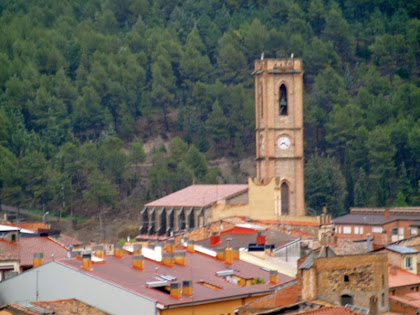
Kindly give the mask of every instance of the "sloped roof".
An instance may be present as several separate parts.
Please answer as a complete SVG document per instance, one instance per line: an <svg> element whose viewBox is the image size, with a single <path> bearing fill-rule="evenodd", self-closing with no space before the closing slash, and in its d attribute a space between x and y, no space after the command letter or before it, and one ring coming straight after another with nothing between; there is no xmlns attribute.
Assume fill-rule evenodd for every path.
<svg viewBox="0 0 420 315"><path fill-rule="evenodd" d="M366 313L362 313L356 312L348 308L342 306L339 306L335 307L326 307L311 311L307 311L302 314L324 315L355 315L364 314Z"/></svg>
<svg viewBox="0 0 420 315"><path fill-rule="evenodd" d="M417 284L416 285L420 284L420 276L413 274L410 272L404 270L399 267L395 266L392 266L392 268L395 268L395 275L391 270L391 265L388 265L389 283L389 289L400 287L408 286Z"/></svg>
<svg viewBox="0 0 420 315"><path fill-rule="evenodd" d="M248 185L231 184L233 185L192 185L183 189L151 202L145 205L147 207L205 207L213 204L220 200L230 198L248 191Z"/></svg>
<svg viewBox="0 0 420 315"><path fill-rule="evenodd" d="M263 270L259 267L239 260L234 260L233 266L227 266L224 262L199 253L186 253L187 266L182 266L176 265L169 267L152 260L145 260L145 268L142 272L132 267L132 256L126 255L122 258L117 258L113 256L105 256L105 264L93 264L92 271L88 271L82 268L80 260L74 259L65 259L55 262L69 267L80 272L115 285L139 295L147 297L165 306L170 306L183 305L191 303L205 303L211 300L224 300L244 296L268 294L273 291L276 286L281 285L294 280L293 278L279 273L278 284L274 285L269 282L269 272ZM166 274L176 277L176 282L191 280L193 284L193 297L184 296L180 299L173 298L167 293L146 286L146 282L152 281L156 281L157 272L159 275ZM242 287L229 282L224 278L217 276L216 272L228 269L232 268L235 274L246 278L250 277L254 278L258 277L265 280L265 283ZM221 288L217 290L209 288L201 284L202 281L212 284Z"/></svg>
<svg viewBox="0 0 420 315"><path fill-rule="evenodd" d="M333 219L333 224L348 224L371 225L383 225L391 222L400 220L401 221L420 221L420 215L397 214L391 213L389 219L385 218L384 214L361 214L357 213L353 214L352 213Z"/></svg>
<svg viewBox="0 0 420 315"><path fill-rule="evenodd" d="M322 246L322 247L314 251L310 254L307 257L302 263L299 267L299 269L310 269L313 265L313 261L315 258L324 257L332 257L336 256L335 252L328 246Z"/></svg>
<svg viewBox="0 0 420 315"><path fill-rule="evenodd" d="M414 254L419 252L419 251L411 247L395 244L391 244L384 247L387 249L401 254Z"/></svg>
<svg viewBox="0 0 420 315"><path fill-rule="evenodd" d="M75 299L64 299L66 300L48 301L37 301L29 303L28 302L18 303L13 303L0 307L1 310L10 312L9 314L17 314L21 315L25 314L30 315L43 315L50 314L71 315L75 314L92 315L106 315L108 314L94 307L88 305Z"/></svg>
<svg viewBox="0 0 420 315"><path fill-rule="evenodd" d="M411 293L406 293L402 295L396 296L389 296L389 299L395 300L399 302L403 303L412 307L419 308L420 308L420 292L409 292Z"/></svg>
<svg viewBox="0 0 420 315"><path fill-rule="evenodd" d="M77 246L83 245L84 244L80 241L67 235L61 234L58 237L52 236L51 237L61 244L62 244L68 248L70 245Z"/></svg>
<svg viewBox="0 0 420 315"><path fill-rule="evenodd" d="M52 314L69 315L75 314L92 315L104 315L109 314L98 309L94 307L75 299L64 299L66 300L46 301L41 301L31 302L35 305L54 312Z"/></svg>
<svg viewBox="0 0 420 315"><path fill-rule="evenodd" d="M220 243L214 247L227 247L227 239L230 238L230 246L234 248L247 248L250 243L256 243L258 232L254 230L250 229L239 229L236 227L232 229L222 232L220 236ZM261 235L266 237L266 244L273 244L276 248L281 247L285 245L294 241L299 240L299 238L291 236L287 234L269 230L261 233ZM210 242L210 238L203 240L195 243L211 249Z"/></svg>
<svg viewBox="0 0 420 315"><path fill-rule="evenodd" d="M0 239L0 260L20 260L20 266L33 266L33 253L44 253L44 263L53 260L65 258L67 254L67 250L65 247L48 237L21 237L18 241L14 242L5 241Z"/></svg>

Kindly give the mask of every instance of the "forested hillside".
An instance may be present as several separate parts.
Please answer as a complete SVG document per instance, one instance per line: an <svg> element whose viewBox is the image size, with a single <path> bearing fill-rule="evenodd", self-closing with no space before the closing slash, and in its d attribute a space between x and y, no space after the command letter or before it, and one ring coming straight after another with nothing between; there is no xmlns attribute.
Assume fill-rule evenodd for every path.
<svg viewBox="0 0 420 315"><path fill-rule="evenodd" d="M91 216L140 208L144 202L194 183L214 183L226 181L221 172L208 167L207 160L225 156L234 159L255 155L253 62L264 52L266 58L290 56L303 59L305 92L305 192L307 205L318 212L325 204L334 215L345 212L349 206L389 206L420 205L420 100L419 73L420 41L419 0L350 0L101 0L6 0L0 2L0 195L2 204L31 207L52 211L62 210L64 215ZM172 140L169 148L159 145L147 156L142 145L157 135ZM140 168L147 169L147 178L140 178Z"/></svg>

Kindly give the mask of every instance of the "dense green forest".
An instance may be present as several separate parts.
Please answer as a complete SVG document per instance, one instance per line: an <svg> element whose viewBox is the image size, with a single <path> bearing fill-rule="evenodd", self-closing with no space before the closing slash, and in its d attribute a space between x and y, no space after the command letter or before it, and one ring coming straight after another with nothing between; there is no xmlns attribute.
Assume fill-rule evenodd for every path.
<svg viewBox="0 0 420 315"><path fill-rule="evenodd" d="M164 195L194 183L217 183L226 181L221 172L208 166L208 160L220 157L236 159L255 155L253 62L263 51L267 59L293 55L303 59L305 92L305 189L307 205L318 212L325 204L334 215L346 212L350 206L395 206L420 205L420 89L419 84L420 32L420 2L415 0L370 0L152 0L5 0L0 2L0 195L2 203L20 207L31 207L52 211L62 211L63 215L94 216L140 208L144 202ZM147 155L143 145L156 135L172 140L169 147L158 145ZM140 168L147 167L147 178L141 177Z"/></svg>

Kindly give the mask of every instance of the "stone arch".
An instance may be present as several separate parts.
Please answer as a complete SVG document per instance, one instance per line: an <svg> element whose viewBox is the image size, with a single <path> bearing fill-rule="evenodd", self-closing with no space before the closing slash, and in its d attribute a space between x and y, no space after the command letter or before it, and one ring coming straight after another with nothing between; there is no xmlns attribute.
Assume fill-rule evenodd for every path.
<svg viewBox="0 0 420 315"><path fill-rule="evenodd" d="M142 222L142 223L139 230L140 234L146 234L148 233L149 223L148 212L146 207L145 209L143 209L141 214Z"/></svg>
<svg viewBox="0 0 420 315"><path fill-rule="evenodd" d="M353 304L353 296L347 294L342 294L344 295L341 295L340 299L340 303L343 307L344 306L347 304Z"/></svg>
<svg viewBox="0 0 420 315"><path fill-rule="evenodd" d="M282 83L279 88L279 99L278 97L279 105L279 115L282 116L287 116L288 114L288 94L286 85L283 83Z"/></svg>
<svg viewBox="0 0 420 315"><path fill-rule="evenodd" d="M167 213L166 208L163 208L159 215L159 224L158 235L162 235L166 234L167 226Z"/></svg>
<svg viewBox="0 0 420 315"><path fill-rule="evenodd" d="M182 207L178 217L178 228L179 232L181 230L185 230L186 228L186 223L185 212L183 208Z"/></svg>

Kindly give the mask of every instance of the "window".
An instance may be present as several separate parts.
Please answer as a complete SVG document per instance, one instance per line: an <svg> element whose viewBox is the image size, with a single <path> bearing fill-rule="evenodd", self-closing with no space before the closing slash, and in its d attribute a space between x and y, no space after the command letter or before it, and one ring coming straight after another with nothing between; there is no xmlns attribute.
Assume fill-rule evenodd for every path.
<svg viewBox="0 0 420 315"><path fill-rule="evenodd" d="M351 234L351 226L344 226L343 229L343 234Z"/></svg>
<svg viewBox="0 0 420 315"><path fill-rule="evenodd" d="M284 215L288 215L289 213L289 188L287 184L283 182L281 186L281 214Z"/></svg>
<svg viewBox="0 0 420 315"><path fill-rule="evenodd" d="M280 101L279 108L279 113L281 116L285 116L288 115L288 106L287 95L287 91L285 85L281 85L280 90L280 96L279 103Z"/></svg>
<svg viewBox="0 0 420 315"><path fill-rule="evenodd" d="M410 269L412 268L412 264L411 257L406 257L405 262L406 269Z"/></svg>
<svg viewBox="0 0 420 315"><path fill-rule="evenodd" d="M410 231L411 235L417 235L418 234L418 230L417 227L414 227L410 228Z"/></svg>
<svg viewBox="0 0 420 315"><path fill-rule="evenodd" d="M348 275L344 275L344 282L349 282L349 276Z"/></svg>
<svg viewBox="0 0 420 315"><path fill-rule="evenodd" d="M342 230L340 225L338 228L338 233L341 234L341 230Z"/></svg>
<svg viewBox="0 0 420 315"><path fill-rule="evenodd" d="M381 297L381 306L384 307L385 303L385 294L386 293L382 292Z"/></svg>
<svg viewBox="0 0 420 315"><path fill-rule="evenodd" d="M356 226L354 228L354 234L359 234L359 228L360 227Z"/></svg>
<svg viewBox="0 0 420 315"><path fill-rule="evenodd" d="M383 232L383 228L379 226L376 226L372 227L372 232L375 233L381 233Z"/></svg>
<svg viewBox="0 0 420 315"><path fill-rule="evenodd" d="M359 234L363 234L363 226L361 226L359 230Z"/></svg>
<svg viewBox="0 0 420 315"><path fill-rule="evenodd" d="M392 236L393 235L397 235L398 233L398 229L397 228L393 228L391 231Z"/></svg>

